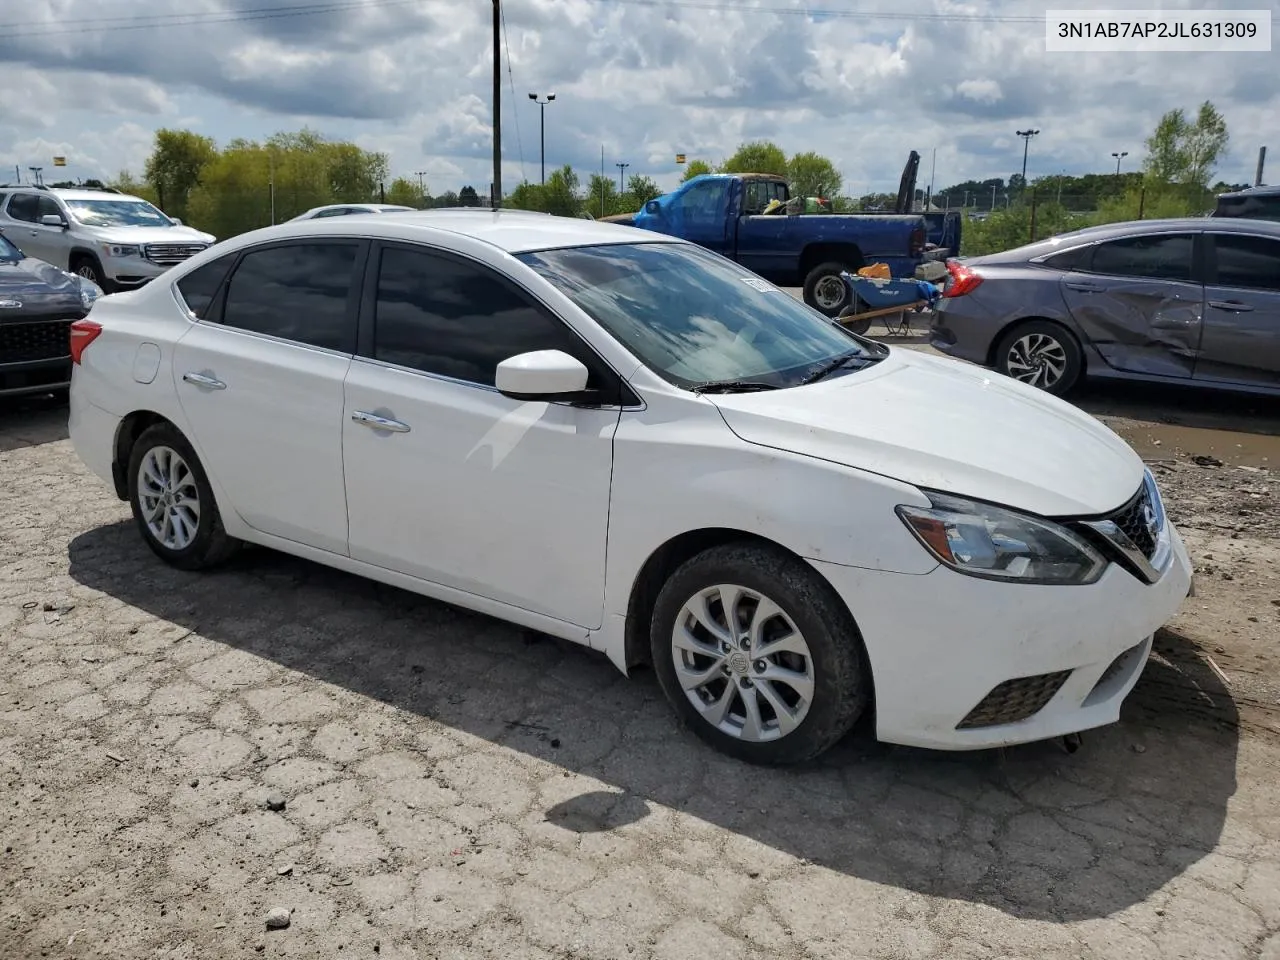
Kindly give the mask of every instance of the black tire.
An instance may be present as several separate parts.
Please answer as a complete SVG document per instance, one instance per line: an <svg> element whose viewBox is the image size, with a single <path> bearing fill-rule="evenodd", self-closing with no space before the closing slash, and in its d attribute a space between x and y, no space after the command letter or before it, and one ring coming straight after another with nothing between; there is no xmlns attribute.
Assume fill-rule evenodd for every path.
<svg viewBox="0 0 1280 960"><path fill-rule="evenodd" d="M851 730L870 702L871 685L861 639L852 617L833 589L805 564L780 549L748 541L711 548L685 562L672 574L658 595L650 627L652 661L662 689L681 720L705 741L728 755L756 764L781 765L808 761L829 749ZM717 585L735 585L773 601L802 634L809 653L814 690L807 711L794 730L774 739L753 741L722 731L696 709L678 680L672 638L683 606L701 591ZM741 699L734 700L740 714L746 714ZM732 675L720 682L719 677L707 683L733 682Z"/></svg>
<svg viewBox="0 0 1280 960"><path fill-rule="evenodd" d="M1064 396L1076 386L1084 371L1083 355L1079 343L1073 334L1064 327L1051 321L1033 320L1016 324L1006 332L997 345L993 365L999 372L1057 396ZM1028 339L1035 347L1035 353L1043 360L1060 357L1061 372L1049 381L1057 364L1047 363L1041 368L1046 382L1032 381L1018 375L1021 371L1014 369L1015 360L1027 354L1024 348Z"/></svg>
<svg viewBox="0 0 1280 960"><path fill-rule="evenodd" d="M97 258L89 254L78 254L73 256L69 264L71 272L90 280L103 290L104 294L113 293L113 287L107 279Z"/></svg>
<svg viewBox="0 0 1280 960"><path fill-rule="evenodd" d="M829 261L820 264L808 272L803 283L803 295L805 303L830 317L836 317L851 304L852 295L845 284L841 281L844 291L844 297L835 305L821 305L814 295L820 284L829 283L832 276L838 280L841 272L855 272L861 265L848 264L834 261Z"/></svg>
<svg viewBox="0 0 1280 960"><path fill-rule="evenodd" d="M154 553L170 565L183 570L199 570L218 565L234 555L240 543L226 534L207 476L192 447L179 430L167 422L152 426L143 432L131 449L127 468L128 498L135 521L144 540ZM158 448L167 448L175 452L185 464L195 487L199 509L195 535L180 550L164 544L150 528L144 514L139 487L139 475L144 460L151 451Z"/></svg>

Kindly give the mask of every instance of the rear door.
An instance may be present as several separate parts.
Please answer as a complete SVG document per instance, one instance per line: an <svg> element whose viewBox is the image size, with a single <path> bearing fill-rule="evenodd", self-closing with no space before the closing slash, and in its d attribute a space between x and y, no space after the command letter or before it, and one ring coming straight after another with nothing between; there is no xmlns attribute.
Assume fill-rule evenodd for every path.
<svg viewBox="0 0 1280 960"><path fill-rule="evenodd" d="M1190 379L1201 338L1204 294L1200 278L1202 256L1197 232L1187 231L1126 237L1100 243L1072 270L1061 278L1060 287L1065 303L1084 334L1111 367L1128 372Z"/></svg>
<svg viewBox="0 0 1280 960"><path fill-rule="evenodd" d="M61 233L61 229L41 226L38 222L41 212L41 196L31 192L20 192L10 195L5 211L9 221L6 225L6 236L28 256L66 268L66 263L57 263L57 246L53 241L53 233Z"/></svg>
<svg viewBox="0 0 1280 960"><path fill-rule="evenodd" d="M1280 386L1280 239L1243 234L1209 233L1206 237L1206 294L1204 332L1200 354L1194 373L1195 379L1212 382L1274 387Z"/></svg>

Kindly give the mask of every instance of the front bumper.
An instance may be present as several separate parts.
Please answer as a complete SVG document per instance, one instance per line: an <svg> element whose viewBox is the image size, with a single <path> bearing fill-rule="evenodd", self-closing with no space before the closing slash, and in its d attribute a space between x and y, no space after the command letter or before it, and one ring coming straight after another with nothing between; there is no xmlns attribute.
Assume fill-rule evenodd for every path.
<svg viewBox="0 0 1280 960"><path fill-rule="evenodd" d="M166 265L160 265L140 257L103 257L102 264L104 273L109 281L122 288L139 288L170 268Z"/></svg>
<svg viewBox="0 0 1280 960"><path fill-rule="evenodd" d="M1159 581L1148 586L1114 562L1097 583L1078 587L1003 584L962 575L941 566L924 576L901 575L810 561L843 597L859 626L873 674L878 738L887 742L945 750L981 749L1047 739L1112 723L1146 663L1155 631L1176 613L1191 586L1191 565L1179 534L1170 526L1171 549Z"/></svg>

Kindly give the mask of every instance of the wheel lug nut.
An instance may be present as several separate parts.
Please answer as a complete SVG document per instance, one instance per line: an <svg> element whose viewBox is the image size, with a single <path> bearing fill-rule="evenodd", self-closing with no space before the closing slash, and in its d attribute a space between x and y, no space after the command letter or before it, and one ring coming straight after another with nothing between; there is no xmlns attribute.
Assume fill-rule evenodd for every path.
<svg viewBox="0 0 1280 960"><path fill-rule="evenodd" d="M743 688L750 688L754 686L753 682L750 678L744 677L740 679L740 686Z"/></svg>
<svg viewBox="0 0 1280 960"><path fill-rule="evenodd" d="M727 641L722 644L722 652L726 653L726 654L732 651L732 645Z"/></svg>
<svg viewBox="0 0 1280 960"><path fill-rule="evenodd" d="M755 661L754 666L755 671L759 673L763 673L767 668L767 663L762 659Z"/></svg>

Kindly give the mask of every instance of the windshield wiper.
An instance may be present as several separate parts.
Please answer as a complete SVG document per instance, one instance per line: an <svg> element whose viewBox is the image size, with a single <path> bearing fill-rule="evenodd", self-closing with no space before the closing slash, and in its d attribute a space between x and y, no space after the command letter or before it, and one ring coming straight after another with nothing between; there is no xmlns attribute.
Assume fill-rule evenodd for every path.
<svg viewBox="0 0 1280 960"><path fill-rule="evenodd" d="M698 394L711 393L751 392L778 389L775 385L759 381L739 380L727 380L709 381L697 384L691 388L693 392Z"/></svg>
<svg viewBox="0 0 1280 960"><path fill-rule="evenodd" d="M813 369L799 381L800 385L810 384L826 377L847 365L853 360L861 360L868 364L875 362L875 358L867 357L864 351L859 350L845 353Z"/></svg>

